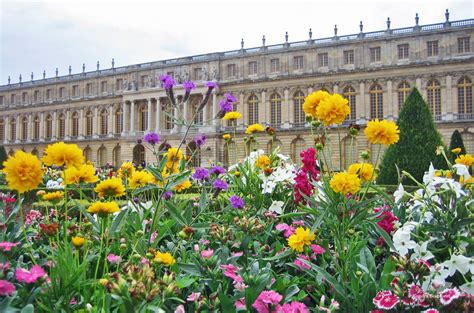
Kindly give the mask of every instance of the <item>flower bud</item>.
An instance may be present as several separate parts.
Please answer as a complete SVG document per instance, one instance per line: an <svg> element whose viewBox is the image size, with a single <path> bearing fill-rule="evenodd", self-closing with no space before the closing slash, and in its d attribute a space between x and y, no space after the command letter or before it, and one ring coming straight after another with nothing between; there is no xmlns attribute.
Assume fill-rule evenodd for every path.
<svg viewBox="0 0 474 313"><path fill-rule="evenodd" d="M356 276L360 277L364 274L360 271L356 271L355 275L356 273Z"/></svg>
<svg viewBox="0 0 474 313"><path fill-rule="evenodd" d="M307 122L311 123L313 120L313 119L312 115L308 114L305 116L306 123Z"/></svg>
<svg viewBox="0 0 474 313"><path fill-rule="evenodd" d="M319 120L315 120L311 122L312 127L313 127L317 128L321 126L321 122Z"/></svg>
<svg viewBox="0 0 474 313"><path fill-rule="evenodd" d="M318 151L322 151L324 149L324 145L321 143L317 143L316 142L315 147Z"/></svg>
<svg viewBox="0 0 474 313"><path fill-rule="evenodd" d="M369 160L370 156L370 155L369 151L365 150L366 151L362 151L361 156L362 159L365 160Z"/></svg>
<svg viewBox="0 0 474 313"><path fill-rule="evenodd" d="M145 233L141 230L139 230L136 232L136 236L138 237L142 237L144 234Z"/></svg>
<svg viewBox="0 0 474 313"><path fill-rule="evenodd" d="M126 250L127 248L127 244L123 243L120 245L120 250Z"/></svg>
<svg viewBox="0 0 474 313"><path fill-rule="evenodd" d="M99 278L99 283L103 286L105 287L107 285L108 281L109 280L105 278L101 278L100 280Z"/></svg>

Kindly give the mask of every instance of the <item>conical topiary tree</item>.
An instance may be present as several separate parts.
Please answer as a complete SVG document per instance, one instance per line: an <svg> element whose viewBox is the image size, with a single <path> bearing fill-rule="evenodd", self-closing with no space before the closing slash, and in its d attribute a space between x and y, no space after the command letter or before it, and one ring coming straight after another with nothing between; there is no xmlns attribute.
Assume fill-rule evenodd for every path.
<svg viewBox="0 0 474 313"><path fill-rule="evenodd" d="M6 151L4 146L0 146L0 169L3 169L3 162L7 160L8 158Z"/></svg>
<svg viewBox="0 0 474 313"><path fill-rule="evenodd" d="M450 151L456 148L461 148L461 152L458 154L461 155L466 154L466 150L463 141L462 137L459 131L456 129L452 134L449 148L448 155L451 162L453 163L456 158L456 154L455 154Z"/></svg>
<svg viewBox="0 0 474 313"><path fill-rule="evenodd" d="M437 169L446 168L447 165L442 155L436 155L436 148L443 145L442 138L435 126L431 112L428 106L417 89L415 87L406 100L399 114L398 125L400 129L400 138L399 142L389 147L386 151L380 166L380 172L377 181L381 184L394 185L399 183L397 168L401 171L406 171L419 181L421 182L425 171L427 171L431 162ZM412 185L415 183L407 178L402 183Z"/></svg>

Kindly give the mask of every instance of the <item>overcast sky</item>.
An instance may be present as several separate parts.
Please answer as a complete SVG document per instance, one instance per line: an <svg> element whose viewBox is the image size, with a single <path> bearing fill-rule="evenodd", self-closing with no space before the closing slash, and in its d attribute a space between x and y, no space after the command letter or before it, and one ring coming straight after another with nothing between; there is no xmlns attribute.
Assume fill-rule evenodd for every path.
<svg viewBox="0 0 474 313"><path fill-rule="evenodd" d="M44 69L48 77L52 77L57 66L60 75L66 75L70 64L74 73L81 72L83 62L88 70L95 69L97 60L105 68L111 68L111 59L115 58L115 67L132 64L205 53L239 49L242 37L246 47L260 46L262 35L266 36L266 45L283 43L285 31L289 32L289 41L308 40L308 28L313 28L313 38L332 36L335 23L338 27L339 35L359 33L359 22L363 21L365 32L385 29L387 17L391 19L391 28L404 27L414 25L415 12L420 15L420 24L443 22L445 9L450 10L450 20L474 18L473 1L458 0L454 1L433 0L427 1L400 0L354 1L247 0L233 1L184 1L180 0L168 1L159 0L151 1L85 0L81 1L71 0L42 1L0 0L0 85L6 84L8 75L12 76L12 82L18 82L18 76L22 73L23 81L30 80L30 75L33 71L36 79L41 77Z"/></svg>

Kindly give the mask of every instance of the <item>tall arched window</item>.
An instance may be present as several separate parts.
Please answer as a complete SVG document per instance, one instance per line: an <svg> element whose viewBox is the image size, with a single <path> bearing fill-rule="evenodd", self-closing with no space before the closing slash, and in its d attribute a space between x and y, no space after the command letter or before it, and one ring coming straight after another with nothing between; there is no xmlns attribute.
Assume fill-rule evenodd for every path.
<svg viewBox="0 0 474 313"><path fill-rule="evenodd" d="M190 156L190 161L193 167L200 167L201 165L201 151L196 145L194 142L192 142L188 144L187 149L187 154L189 158Z"/></svg>
<svg viewBox="0 0 474 313"><path fill-rule="evenodd" d="M0 121L0 142L3 142L5 139L5 122L3 118L1 118Z"/></svg>
<svg viewBox="0 0 474 313"><path fill-rule="evenodd" d="M115 133L118 134L122 133L123 129L123 112L121 108L120 108L116 110L115 117ZM159 109L158 107L157 109Z"/></svg>
<svg viewBox="0 0 474 313"><path fill-rule="evenodd" d="M351 121L355 121L356 119L356 94L355 89L351 86L346 86L343 90L343 97L347 99L349 103L350 109L350 113L349 120Z"/></svg>
<svg viewBox="0 0 474 313"><path fill-rule="evenodd" d="M58 117L58 138L64 138L65 136L65 115L61 113Z"/></svg>
<svg viewBox="0 0 474 313"><path fill-rule="evenodd" d="M28 119L27 117L23 117L21 121L21 140L23 141L27 140L28 132Z"/></svg>
<svg viewBox="0 0 474 313"><path fill-rule="evenodd" d="M40 118L39 116L35 116L34 118L33 125L33 138L34 140L38 140L40 136Z"/></svg>
<svg viewBox="0 0 474 313"><path fill-rule="evenodd" d="M271 114L270 122L272 126L280 126L281 122L281 98L279 94L275 93L270 96L270 116Z"/></svg>
<svg viewBox="0 0 474 313"><path fill-rule="evenodd" d="M398 108L399 112L405 102L409 94L411 89L409 84L406 82L401 82L398 86L397 93L398 91Z"/></svg>
<svg viewBox="0 0 474 313"><path fill-rule="evenodd" d="M383 113L383 92L382 88L379 84L375 84L370 87L369 91L370 97L370 118L373 119L383 119L384 114Z"/></svg>
<svg viewBox="0 0 474 313"><path fill-rule="evenodd" d="M37 149L35 147L31 152L31 154L35 155L35 156L39 157L39 153Z"/></svg>
<svg viewBox="0 0 474 313"><path fill-rule="evenodd" d="M466 152L472 154L474 153L474 133L466 132L462 132L461 135L463 139L464 144L466 149Z"/></svg>
<svg viewBox="0 0 474 313"><path fill-rule="evenodd" d="M427 84L427 101L431 111L435 118L440 116L441 114L441 88L440 83L436 80L432 79L434 80L430 80Z"/></svg>
<svg viewBox="0 0 474 313"><path fill-rule="evenodd" d="M92 150L88 145L83 151L84 156L86 161L92 161Z"/></svg>
<svg viewBox="0 0 474 313"><path fill-rule="evenodd" d="M146 131L148 128L148 106L144 104L142 104L139 109L139 127L140 131Z"/></svg>
<svg viewBox="0 0 474 313"><path fill-rule="evenodd" d="M97 158L98 166L102 167L106 165L107 161L107 149L103 145L98 149L97 154Z"/></svg>
<svg viewBox="0 0 474 313"><path fill-rule="evenodd" d="M276 140L270 140L267 144L267 153L270 154L275 150L273 149L279 148L281 153L282 142L278 139L274 139Z"/></svg>
<svg viewBox="0 0 474 313"><path fill-rule="evenodd" d="M294 124L299 125L303 125L305 122L305 114L303 110L303 105L305 97L304 93L300 91L296 91L293 96L294 108Z"/></svg>
<svg viewBox="0 0 474 313"><path fill-rule="evenodd" d="M164 109L164 125L166 130L171 130L173 127L173 108L172 106L167 99L163 101L162 106Z"/></svg>
<svg viewBox="0 0 474 313"><path fill-rule="evenodd" d="M51 139L53 134L52 129L53 119L51 115L49 113L46 117L46 124L45 135L45 139Z"/></svg>
<svg viewBox="0 0 474 313"><path fill-rule="evenodd" d="M198 125L202 125L204 116L203 115L203 110L201 110L198 112L197 112L199 108L201 102L199 98L193 98L191 102L192 111L192 115L194 124Z"/></svg>
<svg viewBox="0 0 474 313"><path fill-rule="evenodd" d="M93 114L91 110L88 110L86 113L86 136L92 136L93 132Z"/></svg>
<svg viewBox="0 0 474 313"><path fill-rule="evenodd" d="M102 135L106 135L108 131L108 116L106 108L100 111L100 134Z"/></svg>
<svg viewBox="0 0 474 313"><path fill-rule="evenodd" d="M118 143L117 145L113 150L112 155L113 153L113 163L114 167L118 167L121 166L121 147Z"/></svg>
<svg viewBox="0 0 474 313"><path fill-rule="evenodd" d="M305 140L301 138L298 137L291 142L291 156L293 160L295 163L299 163L300 161L300 154L304 149L305 151Z"/></svg>
<svg viewBox="0 0 474 313"><path fill-rule="evenodd" d="M143 145L139 144L137 144L133 149L133 162L138 165L141 165L145 160L145 149Z"/></svg>
<svg viewBox="0 0 474 313"><path fill-rule="evenodd" d="M15 141L16 139L16 118L15 120L14 118L10 120L10 139L11 141Z"/></svg>
<svg viewBox="0 0 474 313"><path fill-rule="evenodd" d="M71 136L74 137L78 137L79 135L79 114L76 112L75 111L72 115L71 125L72 127Z"/></svg>
<svg viewBox="0 0 474 313"><path fill-rule="evenodd" d="M459 80L457 85L458 99L458 113L461 118L470 118L473 112L472 107L473 102L472 89L472 82L468 77L464 77Z"/></svg>
<svg viewBox="0 0 474 313"><path fill-rule="evenodd" d="M247 102L248 104L248 124L250 125L258 123L258 116L259 112L258 107L258 99L256 95L250 95Z"/></svg>

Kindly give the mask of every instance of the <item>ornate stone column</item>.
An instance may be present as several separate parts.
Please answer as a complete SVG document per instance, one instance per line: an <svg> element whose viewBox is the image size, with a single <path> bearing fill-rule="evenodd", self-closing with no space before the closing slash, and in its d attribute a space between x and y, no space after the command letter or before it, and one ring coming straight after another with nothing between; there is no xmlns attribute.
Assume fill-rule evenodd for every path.
<svg viewBox="0 0 474 313"><path fill-rule="evenodd" d="M214 119L218 113L219 111L218 103L217 102L217 98L215 90L213 90L212 93L212 116L213 120L212 122L213 126L218 126L219 124L219 119Z"/></svg>
<svg viewBox="0 0 474 313"><path fill-rule="evenodd" d="M114 124L114 116L115 116L114 112L114 108L113 103L111 106L110 104L108 108L107 123L107 131L108 137L113 137L114 131L115 131Z"/></svg>
<svg viewBox="0 0 474 313"><path fill-rule="evenodd" d="M65 129L65 139L70 139L70 133L71 117L70 110L67 110L66 112Z"/></svg>
<svg viewBox="0 0 474 313"><path fill-rule="evenodd" d="M52 140L54 140L58 137L57 134L57 122L58 124L57 115L57 111L55 111L54 110L52 120L53 118L52 125Z"/></svg>
<svg viewBox="0 0 474 313"><path fill-rule="evenodd" d="M289 96L289 89L287 88L284 89L284 94L281 112L282 116L282 124L283 128L290 128L290 123L291 119L290 114L291 109L290 111Z"/></svg>
<svg viewBox="0 0 474 313"><path fill-rule="evenodd" d="M97 138L98 136L98 122L99 120L98 106L96 106L94 107L93 120L93 125L92 134L93 138Z"/></svg>
<svg viewBox="0 0 474 313"><path fill-rule="evenodd" d="M208 103L204 106L203 111L203 126L207 126L208 124L208 113L209 103ZM205 93L206 95L205 91L203 94L202 92L202 97L201 102L205 97Z"/></svg>
<svg viewBox="0 0 474 313"><path fill-rule="evenodd" d="M4 143L7 144L10 139L10 117L8 116L6 116L4 122L5 120L5 134Z"/></svg>
<svg viewBox="0 0 474 313"><path fill-rule="evenodd" d="M388 80L387 83L387 91L386 104L387 102L386 108L389 110L385 111L384 112L384 118L389 116L394 117L396 112L398 111L395 107L393 100L393 85L392 80Z"/></svg>
<svg viewBox="0 0 474 313"><path fill-rule="evenodd" d="M128 132L129 119L128 112L128 107L126 101L123 101L122 106L122 120L123 126L122 135L126 135Z"/></svg>
<svg viewBox="0 0 474 313"><path fill-rule="evenodd" d="M147 130L148 132L152 132L153 131L152 124L153 109L152 104L152 98L148 98L147 101L147 108L148 112L147 117Z"/></svg>
<svg viewBox="0 0 474 313"><path fill-rule="evenodd" d="M157 134L161 133L161 103L160 98L157 98L156 101L156 106L155 127L155 131Z"/></svg>
<svg viewBox="0 0 474 313"><path fill-rule="evenodd" d="M78 136L79 138L83 138L84 136L84 126L85 122L84 117L84 108L81 108L80 111L79 115L78 132Z"/></svg>
<svg viewBox="0 0 474 313"><path fill-rule="evenodd" d="M131 100L130 103L130 134L133 135L134 135L135 131L135 100Z"/></svg>
<svg viewBox="0 0 474 313"><path fill-rule="evenodd" d="M33 135L33 128L34 130L33 119L32 114L29 114L28 117L28 123L27 140L29 142L31 142Z"/></svg>
<svg viewBox="0 0 474 313"><path fill-rule="evenodd" d="M269 121L269 119L267 119L267 105L265 97L266 95L266 91L264 88L261 92L261 103L259 110L259 118L258 122L260 123L264 123L265 121Z"/></svg>
<svg viewBox="0 0 474 313"><path fill-rule="evenodd" d="M40 117L40 130L39 139L40 141L44 141L44 136L45 132L44 125L44 112L41 112Z"/></svg>

